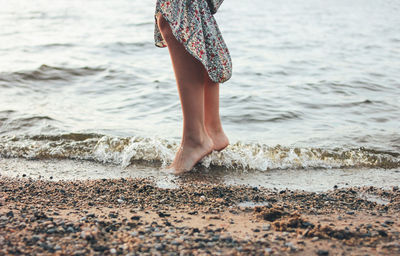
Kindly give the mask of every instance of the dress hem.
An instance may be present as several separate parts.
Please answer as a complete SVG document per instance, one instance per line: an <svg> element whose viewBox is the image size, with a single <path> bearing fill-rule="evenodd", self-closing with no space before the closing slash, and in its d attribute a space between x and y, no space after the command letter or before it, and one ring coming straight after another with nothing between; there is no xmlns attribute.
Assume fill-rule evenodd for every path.
<svg viewBox="0 0 400 256"><path fill-rule="evenodd" d="M157 16L159 14L161 14L163 17L168 23L174 36L177 40L177 41L183 45L186 51L198 61L199 61L208 75L211 81L218 84L221 83L223 83L230 79L230 77L227 78L222 81L215 81L210 75L204 63L199 59L197 55L192 52L189 48L181 39L177 34L176 31L173 30L171 25L171 21L168 20L162 11L158 11L155 15L155 21L158 28L159 29L158 25ZM168 46L167 45L161 42L159 45L156 41L155 46L161 48L165 48ZM165 41L164 37L163 40Z"/></svg>

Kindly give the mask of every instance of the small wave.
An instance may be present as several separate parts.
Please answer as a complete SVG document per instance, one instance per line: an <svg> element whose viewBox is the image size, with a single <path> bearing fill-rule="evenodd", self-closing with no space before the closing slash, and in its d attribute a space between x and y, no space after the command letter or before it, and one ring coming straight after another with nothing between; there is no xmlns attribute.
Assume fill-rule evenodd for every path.
<svg viewBox="0 0 400 256"><path fill-rule="evenodd" d="M32 127L39 127L43 125L50 129L50 123L54 123L58 121L48 116L33 115L35 116L14 117L13 114L16 112L11 110L9 111L0 111L0 134L13 133L17 131L22 131L28 129Z"/></svg>
<svg viewBox="0 0 400 256"><path fill-rule="evenodd" d="M272 112L264 113L263 111L259 111L253 110L251 114L243 114L227 116L225 117L227 121L228 121L236 123L257 123L274 122L278 122L290 120L295 119L301 119L303 115L300 111L286 111L279 113L270 113ZM266 115L273 115L272 114L275 116L270 117Z"/></svg>
<svg viewBox="0 0 400 256"><path fill-rule="evenodd" d="M0 113L0 115L3 115L8 116L13 114L17 112L14 110L1 110Z"/></svg>
<svg viewBox="0 0 400 256"><path fill-rule="evenodd" d="M368 105L375 105L380 104L383 102L367 99L366 100L358 101L347 102L331 103L324 103L320 102L316 103L310 102L301 102L301 105L308 108L314 109L333 108L348 108L361 106Z"/></svg>
<svg viewBox="0 0 400 256"><path fill-rule="evenodd" d="M0 81L9 82L37 81L67 81L74 77L92 75L105 70L104 68L97 67L99 68L84 67L74 68L56 67L43 64L38 68L34 70L21 71L8 73L0 73Z"/></svg>
<svg viewBox="0 0 400 256"><path fill-rule="evenodd" d="M69 133L70 134L52 135L20 136L6 136L0 137L0 157L19 157L31 159L76 159L117 164L125 167L137 163L165 166L172 161L179 144L175 141L171 141L157 138L129 137L124 138L91 134ZM278 145L272 146L257 144L247 144L238 142L229 146L221 152L214 152L202 160L202 165L208 168L221 167L227 169L265 171L279 169L328 168L400 168L400 154L398 153L380 151L361 147L352 149L338 148L327 149L323 148L311 148L289 147Z"/></svg>
<svg viewBox="0 0 400 256"><path fill-rule="evenodd" d="M84 141L90 139L94 139L103 137L103 135L101 135L94 133L66 133L68 134L52 135L43 135L45 134L38 135L34 135L29 137L30 139L38 141L52 141L65 140L80 141Z"/></svg>
<svg viewBox="0 0 400 256"><path fill-rule="evenodd" d="M67 47L72 47L76 46L75 44L71 43L49 43L47 44L43 44L38 46L39 48L46 49L50 48Z"/></svg>

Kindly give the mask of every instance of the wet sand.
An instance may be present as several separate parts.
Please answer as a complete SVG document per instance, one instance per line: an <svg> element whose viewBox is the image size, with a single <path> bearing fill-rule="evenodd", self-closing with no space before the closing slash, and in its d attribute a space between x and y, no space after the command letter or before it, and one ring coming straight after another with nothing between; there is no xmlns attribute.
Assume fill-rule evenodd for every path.
<svg viewBox="0 0 400 256"><path fill-rule="evenodd" d="M207 254L220 255L270 255L394 255L400 253L400 191L397 186L385 190L373 187L347 188L337 188L321 193L270 189L247 186L197 183L179 184L179 188L169 189L158 188L151 179L104 179L84 181L51 181L0 177L0 255L18 254L93 255L115 254L120 255L202 255Z"/></svg>
<svg viewBox="0 0 400 256"><path fill-rule="evenodd" d="M162 169L161 163L146 162L133 164L125 168L120 165L74 159L45 159L35 160L20 158L0 158L0 173L5 176L18 178L23 177L37 179L44 179L56 181L61 180L74 180L78 178L82 180L94 179L145 178L151 178L159 184L163 183L167 186L174 186L175 181L187 183L199 182L216 184L247 185L275 189L305 190L312 192L326 191L337 186L341 188L346 187L373 186L389 189L400 184L400 168L391 169L359 168L328 168L316 169L312 168L290 169L281 169L265 171L245 170L213 166L205 167L197 164L196 170L178 178Z"/></svg>

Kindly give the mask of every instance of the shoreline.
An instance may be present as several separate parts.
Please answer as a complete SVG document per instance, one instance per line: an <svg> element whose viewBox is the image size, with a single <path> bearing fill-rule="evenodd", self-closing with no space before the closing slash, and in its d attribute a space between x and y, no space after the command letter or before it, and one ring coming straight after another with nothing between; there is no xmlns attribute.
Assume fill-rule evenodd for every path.
<svg viewBox="0 0 400 256"><path fill-rule="evenodd" d="M84 160L70 159L44 159L4 158L0 157L0 173L6 177L42 179L55 181L60 180L79 180L133 178L146 178L154 180L161 186L174 186L184 183L205 183L254 186L275 189L305 190L311 192L322 192L337 187L344 188L366 186L374 186L387 189L400 185L400 169L380 169L360 168L350 169L346 168L330 169L315 169L311 168L262 171L234 169L227 169L211 166L207 168L200 165L196 167L196 171L177 177L162 170L162 167L156 164L150 164L138 163L125 167L118 165Z"/></svg>
<svg viewBox="0 0 400 256"><path fill-rule="evenodd" d="M302 191L276 190L250 186L197 183L181 185L173 189L158 188L152 180L135 178L106 179L79 181L52 181L0 177L0 249L0 255L12 254L101 255L107 254L128 255L142 254L201 255L207 254L240 255L252 254L281 255L356 255L375 254L388 255L400 252L400 191L397 186L387 190L371 187L340 188L319 193Z"/></svg>

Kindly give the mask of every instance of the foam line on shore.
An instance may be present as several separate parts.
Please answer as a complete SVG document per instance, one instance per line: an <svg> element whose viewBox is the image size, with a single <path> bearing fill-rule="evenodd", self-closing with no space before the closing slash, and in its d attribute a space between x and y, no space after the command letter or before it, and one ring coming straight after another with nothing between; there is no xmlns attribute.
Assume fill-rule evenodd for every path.
<svg viewBox="0 0 400 256"><path fill-rule="evenodd" d="M156 138L147 138L138 136L128 137L120 137L106 136L99 134L63 134L59 135L17 136L6 136L0 137L0 157L17 157L29 159L77 159L116 164L125 167L137 163L154 165L164 167L172 161L179 144L175 141ZM379 151L371 148L343 148L338 147L332 148L302 147L243 143L238 141L220 152L214 152L202 160L201 164L208 169L217 168L241 170L267 171L281 169L311 169L316 168L321 169L344 168L375 168L394 169L400 167L400 153Z"/></svg>

